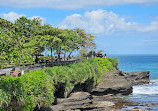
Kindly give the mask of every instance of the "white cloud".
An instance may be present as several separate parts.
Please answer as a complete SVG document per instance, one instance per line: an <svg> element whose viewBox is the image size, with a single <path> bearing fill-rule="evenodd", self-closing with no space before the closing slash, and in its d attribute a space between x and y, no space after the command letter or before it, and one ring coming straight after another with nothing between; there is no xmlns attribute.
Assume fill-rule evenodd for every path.
<svg viewBox="0 0 158 111"><path fill-rule="evenodd" d="M23 14L21 15L16 14L18 13L12 12L7 13L9 14L0 14L1 17L9 21L13 22L19 18L26 15Z"/></svg>
<svg viewBox="0 0 158 111"><path fill-rule="evenodd" d="M76 14L71 15L66 17L59 25L60 28L70 28L70 29L78 27L78 28L82 28L91 33L98 35L98 34L103 35L107 35L130 34L137 32L140 33L153 31L157 31L158 33L158 20L153 21L149 24L147 25L141 24L137 22L126 22L125 18L121 17L118 15L112 12L107 12L106 10L102 10L100 9L98 10L89 12L85 12L85 14L84 15Z"/></svg>
<svg viewBox="0 0 158 111"><path fill-rule="evenodd" d="M154 31L158 31L158 20L154 20L150 22L150 25L143 25L139 26L138 30L144 32Z"/></svg>
<svg viewBox="0 0 158 111"><path fill-rule="evenodd" d="M46 18L45 18L38 16L35 16L28 18L32 20L34 20L32 19L39 18L41 20L42 24L46 23Z"/></svg>
<svg viewBox="0 0 158 111"><path fill-rule="evenodd" d="M17 8L47 8L64 9L75 9L90 8L102 6L109 6L116 5L133 4L141 4L150 5L156 3L154 2L158 2L158 0L0 0L0 6L19 7Z"/></svg>
<svg viewBox="0 0 158 111"><path fill-rule="evenodd" d="M14 12L10 12L7 14L0 14L0 18L1 17L9 21L14 22L16 22L14 21L21 17L23 16L27 16L23 14L20 15ZM42 24L44 24L46 21L46 19L42 17L38 16L32 16L34 17L29 17L29 19L40 18L38 19L42 20Z"/></svg>

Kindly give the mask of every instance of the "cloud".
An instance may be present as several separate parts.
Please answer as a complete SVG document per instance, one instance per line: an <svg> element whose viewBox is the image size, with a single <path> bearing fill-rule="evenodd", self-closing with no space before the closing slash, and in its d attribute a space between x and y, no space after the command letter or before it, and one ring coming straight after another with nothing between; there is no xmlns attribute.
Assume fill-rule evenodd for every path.
<svg viewBox="0 0 158 111"><path fill-rule="evenodd" d="M97 10L89 12L85 12L85 14L84 15L76 14L71 15L66 17L59 25L59 27L64 29L65 28L73 29L74 28L82 28L89 32L90 33L92 33L96 35L114 35L116 36L121 34L122 35L127 35L138 33L142 33L154 31L158 32L158 20L151 21L151 23L147 25L138 23L139 22L126 22L126 19L122 17L121 17L117 14L112 12L108 12L105 10L100 9L98 10Z"/></svg>
<svg viewBox="0 0 158 111"><path fill-rule="evenodd" d="M145 32L154 31L158 31L158 19L154 19L156 20L151 21L149 25L143 25L141 24L138 28L139 31Z"/></svg>
<svg viewBox="0 0 158 111"><path fill-rule="evenodd" d="M143 4L147 5L147 6L155 3L158 2L158 0L0 0L0 6L6 6L20 8L46 8L63 9L81 9L97 7L102 6L109 6L116 5L133 4Z"/></svg>
<svg viewBox="0 0 158 111"><path fill-rule="evenodd" d="M0 14L0 18L1 17L5 19L12 22L16 22L14 21L21 17L23 16L27 16L24 14L22 14L20 15L14 12L10 12L7 14ZM42 23L43 25L46 21L46 19L42 17L38 16L32 16L34 17L29 17L29 19L39 18L41 21L42 19Z"/></svg>
<svg viewBox="0 0 158 111"><path fill-rule="evenodd" d="M32 20L34 20L32 19L39 18L41 20L42 24L46 23L46 18L45 18L38 16L35 16L28 18Z"/></svg>
<svg viewBox="0 0 158 111"><path fill-rule="evenodd" d="M9 14L0 14L1 17L9 21L13 22L19 18L26 15L23 14L21 15L16 14L18 13L12 12L7 13Z"/></svg>

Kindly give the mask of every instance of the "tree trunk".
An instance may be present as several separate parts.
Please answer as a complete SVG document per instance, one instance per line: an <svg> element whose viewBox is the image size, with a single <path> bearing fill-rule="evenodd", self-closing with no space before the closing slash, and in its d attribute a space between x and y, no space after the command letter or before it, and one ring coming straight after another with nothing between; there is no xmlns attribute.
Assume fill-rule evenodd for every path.
<svg viewBox="0 0 158 111"><path fill-rule="evenodd" d="M60 61L60 54L61 46L58 51L58 58Z"/></svg>
<svg viewBox="0 0 158 111"><path fill-rule="evenodd" d="M71 51L69 55L68 54L69 59L71 59L70 55L73 53Z"/></svg>
<svg viewBox="0 0 158 111"><path fill-rule="evenodd" d="M64 57L64 63L65 61L66 56L66 52L65 50Z"/></svg>
<svg viewBox="0 0 158 111"><path fill-rule="evenodd" d="M58 52L58 58L60 61L60 49Z"/></svg>
<svg viewBox="0 0 158 111"><path fill-rule="evenodd" d="M38 63L38 58L36 54L35 64L36 63Z"/></svg>
<svg viewBox="0 0 158 111"><path fill-rule="evenodd" d="M52 47L51 50L51 62L53 62L52 50Z"/></svg>

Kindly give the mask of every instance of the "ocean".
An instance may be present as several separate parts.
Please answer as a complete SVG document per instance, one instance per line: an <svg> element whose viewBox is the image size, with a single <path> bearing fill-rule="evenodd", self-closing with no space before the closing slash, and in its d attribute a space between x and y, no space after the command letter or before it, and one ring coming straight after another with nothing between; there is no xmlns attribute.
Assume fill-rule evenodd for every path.
<svg viewBox="0 0 158 111"><path fill-rule="evenodd" d="M118 66L121 71L125 72L142 71L150 71L150 79L151 83L149 84L142 85L138 86L134 86L133 88L133 92L131 95L118 98L114 98L118 101L119 100L123 101L122 103L122 107L124 107L126 109L128 106L128 109L140 109L138 108L146 109L150 111L158 111L158 55L112 55L108 57L117 57L119 62L119 66ZM126 103L128 100L128 104Z"/></svg>

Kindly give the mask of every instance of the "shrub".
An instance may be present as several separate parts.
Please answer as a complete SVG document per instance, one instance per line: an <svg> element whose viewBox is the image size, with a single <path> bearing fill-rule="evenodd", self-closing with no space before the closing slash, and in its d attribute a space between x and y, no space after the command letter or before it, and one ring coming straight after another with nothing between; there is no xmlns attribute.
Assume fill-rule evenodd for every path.
<svg viewBox="0 0 158 111"><path fill-rule="evenodd" d="M20 109L20 105L21 107L24 103L25 105L26 96L25 91L23 85L23 83L20 77L13 77L15 78L8 76L6 77L2 77L0 81L0 101L1 105L0 103L2 109L4 109L6 111L12 110L16 110Z"/></svg>
<svg viewBox="0 0 158 111"><path fill-rule="evenodd" d="M58 66L50 68L46 68L42 70L52 77L52 80L57 84L59 82L64 82L66 85L65 90L68 91L72 88L73 88L75 84L79 83L83 83L85 81L89 78L92 78L93 77L95 81L96 84L97 82L97 81L102 73L101 69L100 71L99 69L99 65L96 60L92 59L86 59L88 60L83 60L83 61L79 63L75 63L67 66Z"/></svg>
<svg viewBox="0 0 158 111"><path fill-rule="evenodd" d="M66 83L65 90L67 92L74 87L74 85L78 83L82 83L89 79L93 78L93 82L89 82L94 85L97 84L101 81L101 76L103 73L103 71L115 70L117 68L113 67L116 66L116 60L114 59L110 59L96 58L94 59L87 59L82 61L82 62L71 64L67 66L60 66L45 68L41 70L35 71L30 72L25 74L20 77L14 77L14 78L9 76L5 77L2 77L0 81L0 106L1 110L13 110L28 111L32 111L36 106L40 107L45 106L43 107L49 106L53 103L54 99L54 95L55 89L54 85L60 83L58 82Z"/></svg>
<svg viewBox="0 0 158 111"><path fill-rule="evenodd" d="M21 77L24 85L26 96L27 94L27 100L29 101L26 101L26 107L31 105L33 106L33 108L37 105L39 107L44 106L48 106L52 104L52 101L54 101L54 97L53 93L55 89L53 83L53 82L50 76L43 71L41 70L37 71L33 71L29 73L24 75Z"/></svg>
<svg viewBox="0 0 158 111"><path fill-rule="evenodd" d="M105 71L116 70L116 69L113 65L111 61L108 60L110 59L105 58L101 58L98 57L94 59L97 60L99 64L99 65L103 71Z"/></svg>
<svg viewBox="0 0 158 111"><path fill-rule="evenodd" d="M119 63L118 62L117 58L116 57L114 58L108 58L108 60L112 63L113 67L115 67L117 69L119 68L117 67Z"/></svg>
<svg viewBox="0 0 158 111"><path fill-rule="evenodd" d="M39 107L44 106L48 106L52 104L52 101L54 101L54 97L53 93L54 91L54 87L51 79L49 75L48 75L42 71L34 71L32 72L31 72L22 76L23 77L12 77L8 76L6 77L2 77L0 83L0 98L1 108L5 110L26 110L30 111L34 109L37 104Z"/></svg>

